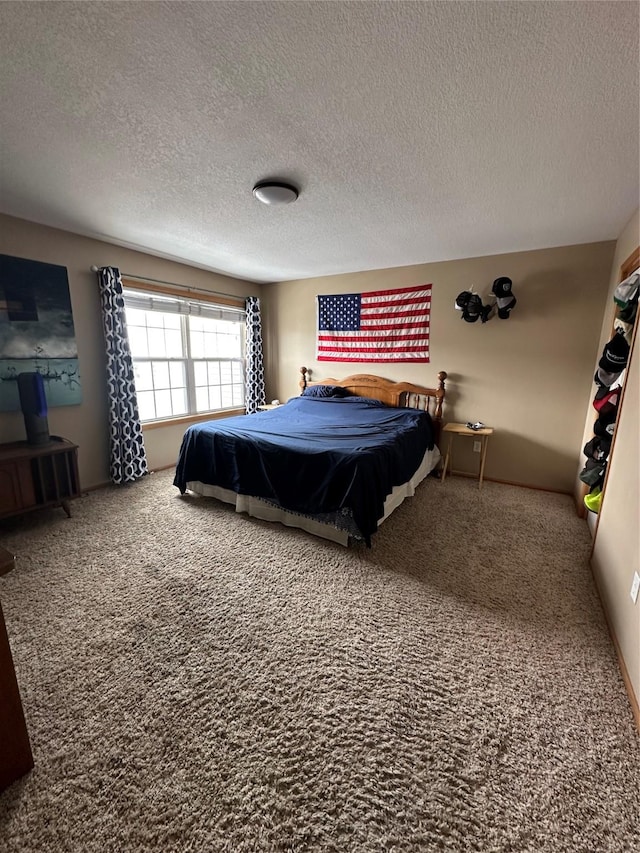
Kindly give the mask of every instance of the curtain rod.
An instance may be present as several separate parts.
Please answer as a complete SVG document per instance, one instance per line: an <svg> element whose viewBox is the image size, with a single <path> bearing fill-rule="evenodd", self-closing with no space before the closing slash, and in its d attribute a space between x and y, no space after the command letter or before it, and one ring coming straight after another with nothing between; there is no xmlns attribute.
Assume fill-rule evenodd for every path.
<svg viewBox="0 0 640 853"><path fill-rule="evenodd" d="M201 293L206 294L220 295L235 299L242 300L246 299L246 296L239 296L236 294L231 294L224 292L209 290L157 279L121 272L121 276L124 278L157 284L166 285L183 289L189 292ZM97 274L101 268L95 265L92 265L89 270Z"/></svg>

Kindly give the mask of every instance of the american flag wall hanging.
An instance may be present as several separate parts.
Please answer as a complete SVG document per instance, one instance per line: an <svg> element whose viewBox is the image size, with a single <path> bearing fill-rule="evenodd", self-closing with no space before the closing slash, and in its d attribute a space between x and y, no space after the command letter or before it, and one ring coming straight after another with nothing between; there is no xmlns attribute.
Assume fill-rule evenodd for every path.
<svg viewBox="0 0 640 853"><path fill-rule="evenodd" d="M429 362L429 336L431 284L412 287L369 292L361 294L345 294L325 296L318 296L318 317L317 360L337 362Z"/></svg>

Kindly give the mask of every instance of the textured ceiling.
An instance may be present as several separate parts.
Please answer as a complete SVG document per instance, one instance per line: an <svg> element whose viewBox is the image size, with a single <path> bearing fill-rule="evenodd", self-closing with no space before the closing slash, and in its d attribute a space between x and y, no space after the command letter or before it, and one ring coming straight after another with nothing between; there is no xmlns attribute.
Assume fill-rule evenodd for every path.
<svg viewBox="0 0 640 853"><path fill-rule="evenodd" d="M616 237L638 204L639 5L635 2L316 2L0 2L0 211L256 281L281 280L594 241ZM264 207L251 196L255 181L275 176L291 179L302 188L299 201L283 208Z"/></svg>

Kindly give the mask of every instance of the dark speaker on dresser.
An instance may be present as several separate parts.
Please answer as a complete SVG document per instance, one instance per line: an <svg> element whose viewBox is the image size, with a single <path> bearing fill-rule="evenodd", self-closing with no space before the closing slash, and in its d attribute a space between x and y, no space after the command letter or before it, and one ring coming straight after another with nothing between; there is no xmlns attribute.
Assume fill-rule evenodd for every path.
<svg viewBox="0 0 640 853"><path fill-rule="evenodd" d="M48 444L50 440L47 416L48 411L43 378L38 372L23 372L18 375L18 386L21 408L23 413L28 443L36 445Z"/></svg>

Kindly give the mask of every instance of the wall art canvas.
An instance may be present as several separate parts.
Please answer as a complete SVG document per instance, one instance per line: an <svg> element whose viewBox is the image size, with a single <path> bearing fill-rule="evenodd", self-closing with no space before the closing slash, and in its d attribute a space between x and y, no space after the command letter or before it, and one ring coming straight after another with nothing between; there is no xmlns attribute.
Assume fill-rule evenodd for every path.
<svg viewBox="0 0 640 853"><path fill-rule="evenodd" d="M19 373L38 371L43 377L48 407L80 404L82 399L77 350L66 267L38 262L0 254L0 411L20 411L17 377Z"/></svg>

